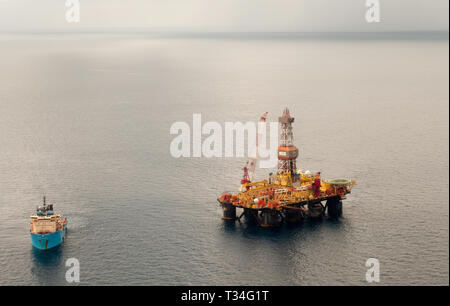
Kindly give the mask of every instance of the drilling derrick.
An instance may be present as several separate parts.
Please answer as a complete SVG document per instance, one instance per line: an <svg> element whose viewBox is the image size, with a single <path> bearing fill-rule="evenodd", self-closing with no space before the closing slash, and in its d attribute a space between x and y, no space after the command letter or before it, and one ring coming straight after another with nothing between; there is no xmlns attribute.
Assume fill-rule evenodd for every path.
<svg viewBox="0 0 450 306"><path fill-rule="evenodd" d="M285 108L281 117L279 117L279 121L281 128L278 151L278 174L290 172L292 176L296 174L296 159L298 155L298 151L297 147L293 145L293 141L292 124L295 118L290 116L289 108Z"/></svg>

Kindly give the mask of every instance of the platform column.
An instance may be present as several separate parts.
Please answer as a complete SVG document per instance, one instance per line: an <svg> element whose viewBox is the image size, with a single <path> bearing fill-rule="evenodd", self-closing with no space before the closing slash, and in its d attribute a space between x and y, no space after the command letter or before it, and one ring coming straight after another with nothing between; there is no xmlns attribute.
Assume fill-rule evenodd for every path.
<svg viewBox="0 0 450 306"><path fill-rule="evenodd" d="M235 220L236 218L236 207L229 203L221 203L222 209L223 209L223 213L222 220Z"/></svg>
<svg viewBox="0 0 450 306"><path fill-rule="evenodd" d="M279 226L280 224L280 218L278 212L270 209L265 209L261 211L260 216L260 226L263 227L270 227Z"/></svg>
<svg viewBox="0 0 450 306"><path fill-rule="evenodd" d="M309 203L308 206L308 217L315 218L319 218L323 216L325 211L325 210L323 206L320 202L315 202L317 203Z"/></svg>
<svg viewBox="0 0 450 306"><path fill-rule="evenodd" d="M342 214L342 202L340 198L341 197L336 196L338 197L334 197L327 200L327 204L328 216L332 218L337 218L341 216Z"/></svg>
<svg viewBox="0 0 450 306"><path fill-rule="evenodd" d="M247 208L244 208L243 214L245 218L245 221L250 224L259 222L258 221L258 211L256 210L251 209Z"/></svg>
<svg viewBox="0 0 450 306"><path fill-rule="evenodd" d="M287 223L298 223L302 221L303 217L303 212L298 210L286 210L285 213L285 219Z"/></svg>

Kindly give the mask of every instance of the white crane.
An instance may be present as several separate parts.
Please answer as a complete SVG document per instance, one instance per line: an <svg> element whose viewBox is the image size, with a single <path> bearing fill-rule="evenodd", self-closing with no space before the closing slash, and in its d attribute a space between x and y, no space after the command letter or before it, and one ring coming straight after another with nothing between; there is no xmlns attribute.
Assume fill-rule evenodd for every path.
<svg viewBox="0 0 450 306"><path fill-rule="evenodd" d="M255 170L258 157L258 146L262 139L262 135L258 128L258 133L256 141L256 150L254 158L253 156L248 162L247 160L248 168L248 178L250 182L253 181L254 175ZM265 112L260 118L259 122L266 122L268 112Z"/></svg>

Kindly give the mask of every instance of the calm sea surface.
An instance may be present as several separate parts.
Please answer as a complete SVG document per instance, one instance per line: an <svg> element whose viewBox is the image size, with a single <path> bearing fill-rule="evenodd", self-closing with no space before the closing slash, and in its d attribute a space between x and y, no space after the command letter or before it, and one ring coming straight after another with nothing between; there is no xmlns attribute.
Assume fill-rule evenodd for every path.
<svg viewBox="0 0 450 306"><path fill-rule="evenodd" d="M366 260L374 256L381 262L381 285L449 284L449 48L447 39L387 38L370 39L294 37L175 36L135 35L0 35L0 281L0 285L65 285L65 261L73 256L81 262L81 284L90 285L323 285L346 284L365 285ZM323 177L346 177L356 179L359 184L344 203L344 217L338 221L324 220L270 230L239 224L223 224L216 198L222 191L238 189L245 158L173 158L169 152L171 124L179 120L192 124L192 113L201 113L203 121L255 121L265 110L274 121L287 105L295 117L294 136L300 152L298 167L322 172ZM32 250L29 235L29 218L44 194L69 220L69 234L63 246L47 253ZM257 169L257 176L262 178L270 171Z"/></svg>

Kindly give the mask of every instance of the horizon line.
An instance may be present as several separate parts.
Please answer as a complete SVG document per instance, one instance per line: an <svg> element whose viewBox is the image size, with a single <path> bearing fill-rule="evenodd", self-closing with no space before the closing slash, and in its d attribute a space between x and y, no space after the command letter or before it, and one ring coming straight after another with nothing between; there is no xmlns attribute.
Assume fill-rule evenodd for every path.
<svg viewBox="0 0 450 306"><path fill-rule="evenodd" d="M136 28L132 27L124 28L115 28L109 27L107 28L86 28L78 30L35 30L37 31L29 30L0 30L0 34L47 34L51 33L60 34L82 34L86 33L99 34L111 33L110 34L122 33L139 34L137 33L148 34L362 34L366 35L381 34L441 34L448 35L450 30L407 30L385 31L243 31L221 30L187 30L171 28Z"/></svg>

